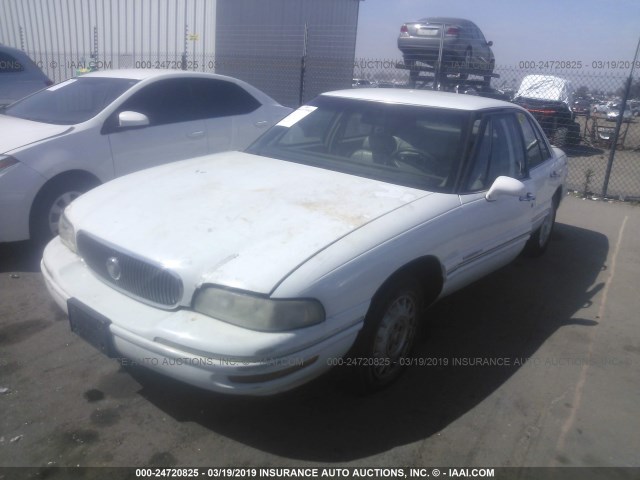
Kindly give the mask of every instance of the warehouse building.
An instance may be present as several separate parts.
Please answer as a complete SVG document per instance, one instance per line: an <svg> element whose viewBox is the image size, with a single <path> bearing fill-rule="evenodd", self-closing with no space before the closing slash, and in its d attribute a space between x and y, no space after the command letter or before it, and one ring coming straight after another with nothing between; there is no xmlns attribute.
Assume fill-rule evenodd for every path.
<svg viewBox="0 0 640 480"><path fill-rule="evenodd" d="M351 86L358 14L360 0L11 0L0 0L0 43L25 50L52 80L58 82L93 68L182 68L226 74L242 78L268 93L283 104L295 106L323 91Z"/></svg>

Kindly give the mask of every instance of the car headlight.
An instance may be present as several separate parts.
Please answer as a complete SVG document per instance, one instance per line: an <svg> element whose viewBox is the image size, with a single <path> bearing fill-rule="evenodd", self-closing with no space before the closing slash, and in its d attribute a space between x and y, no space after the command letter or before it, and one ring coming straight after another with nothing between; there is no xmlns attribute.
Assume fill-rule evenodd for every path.
<svg viewBox="0 0 640 480"><path fill-rule="evenodd" d="M60 218L58 226L58 232L62 243L75 253L77 253L77 248L75 230L73 226L66 216L64 211Z"/></svg>
<svg viewBox="0 0 640 480"><path fill-rule="evenodd" d="M201 313L232 324L253 330L274 332L279 331L285 331L310 326L324 321L325 317L324 309L319 301L312 299L272 299L252 293L225 289L217 287L206 287L197 293L194 303L194 309Z"/></svg>
<svg viewBox="0 0 640 480"><path fill-rule="evenodd" d="M14 166L18 164L20 162L13 157L5 155L0 155L0 175L3 175L9 168Z"/></svg>

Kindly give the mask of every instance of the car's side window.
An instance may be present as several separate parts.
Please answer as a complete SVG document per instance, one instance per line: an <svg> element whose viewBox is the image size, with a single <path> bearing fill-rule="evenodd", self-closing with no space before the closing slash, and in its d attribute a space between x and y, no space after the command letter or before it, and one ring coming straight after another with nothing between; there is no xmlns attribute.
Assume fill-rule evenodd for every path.
<svg viewBox="0 0 640 480"><path fill-rule="evenodd" d="M203 119L247 114L252 112L261 106L261 103L248 92L240 86L235 83L223 80L215 79L195 78L190 80L192 85L195 98L198 99L198 116Z"/></svg>
<svg viewBox="0 0 640 480"><path fill-rule="evenodd" d="M484 121L476 120L474 127L476 131L474 151L472 164L465 187L466 191L471 192L487 190L498 176L507 176L519 179L525 176L525 165L524 150L519 130L514 115L500 114L487 117Z"/></svg>
<svg viewBox="0 0 640 480"><path fill-rule="evenodd" d="M197 99L193 96L189 79L179 78L181 79L168 79L155 82L138 91L121 106L117 111L133 111L142 113L148 117L151 125L153 126L190 121L197 119L199 106Z"/></svg>
<svg viewBox="0 0 640 480"><path fill-rule="evenodd" d="M516 113L522 131L527 162L528 169L534 168L539 165L550 157L546 144L542 139L539 134L524 113Z"/></svg>
<svg viewBox="0 0 640 480"><path fill-rule="evenodd" d="M538 125L535 124L535 121L530 118L529 121L534 132L537 136L542 155L544 161L552 157L551 152L546 141L546 137Z"/></svg>

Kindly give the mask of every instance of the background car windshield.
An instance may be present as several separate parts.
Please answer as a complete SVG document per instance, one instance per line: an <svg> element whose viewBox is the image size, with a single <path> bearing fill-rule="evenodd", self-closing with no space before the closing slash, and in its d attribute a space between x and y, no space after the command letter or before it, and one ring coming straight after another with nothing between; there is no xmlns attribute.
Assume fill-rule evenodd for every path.
<svg viewBox="0 0 640 480"><path fill-rule="evenodd" d="M44 123L67 125L80 123L92 118L123 93L137 82L138 80L114 78L82 77L68 80L38 92L6 108L3 112L6 115Z"/></svg>
<svg viewBox="0 0 640 480"><path fill-rule="evenodd" d="M367 101L361 101L322 96L282 121L254 143L247 151L259 155L307 164L397 184L438 192L451 192L461 159L469 116L468 112Z"/></svg>

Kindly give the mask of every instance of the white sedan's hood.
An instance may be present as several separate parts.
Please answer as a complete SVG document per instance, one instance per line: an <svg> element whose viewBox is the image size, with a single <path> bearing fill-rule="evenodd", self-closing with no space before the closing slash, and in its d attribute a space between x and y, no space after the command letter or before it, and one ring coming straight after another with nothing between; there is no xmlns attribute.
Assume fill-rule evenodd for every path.
<svg viewBox="0 0 640 480"><path fill-rule="evenodd" d="M0 115L0 154L8 153L16 149L53 136L61 134L70 129L71 127L67 125L55 125L21 119L4 115Z"/></svg>
<svg viewBox="0 0 640 480"><path fill-rule="evenodd" d="M327 170L238 152L228 152L169 164L123 177L88 193L69 207L67 215L78 231L83 230L120 248L164 265L179 273L184 280L185 298L202 283L213 283L266 294L270 293L282 279L319 251L370 221L430 193L423 191Z"/></svg>

